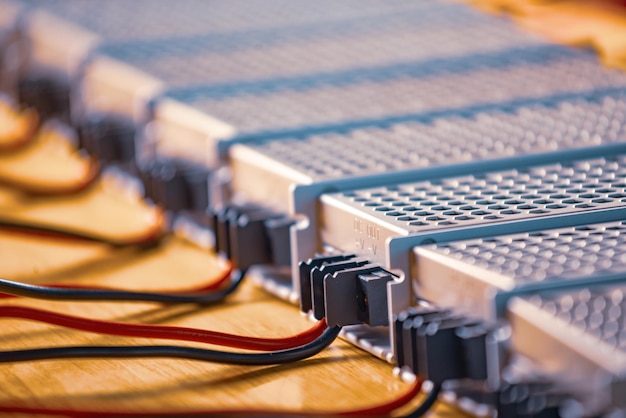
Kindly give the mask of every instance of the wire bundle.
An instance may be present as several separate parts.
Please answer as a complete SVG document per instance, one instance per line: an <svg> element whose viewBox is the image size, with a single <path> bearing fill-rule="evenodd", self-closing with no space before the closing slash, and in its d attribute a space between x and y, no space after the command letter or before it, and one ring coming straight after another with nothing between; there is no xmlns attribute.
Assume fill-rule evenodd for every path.
<svg viewBox="0 0 626 418"><path fill-rule="evenodd" d="M341 327L328 327L323 319L311 328L294 336L283 338L257 338L192 328L142 324L131 324L82 318L38 309L16 306L0 306L0 318L24 319L83 331L117 336L188 341L256 351L252 352L234 352L175 345L75 346L0 351L0 363L83 358L171 358L239 365L263 366L289 363L305 359L317 354L330 345L340 333ZM242 283L245 272L234 271L230 262L222 275L211 283L183 290L166 292L143 292L70 284L30 285L0 278L0 298L26 297L52 300L141 302L213 304L221 301L236 290ZM407 393L390 402L364 409L334 412L263 410L247 409L156 412L108 411L44 408L19 405L0 404L0 412L50 415L75 417L134 416L166 417L219 415L226 416L367 416L388 415L409 403L421 390L421 381L417 380ZM407 416L416 417L423 415L434 404L441 388L436 385L422 404ZM30 234L60 235L66 238L83 240L88 238L51 230L26 230Z"/></svg>

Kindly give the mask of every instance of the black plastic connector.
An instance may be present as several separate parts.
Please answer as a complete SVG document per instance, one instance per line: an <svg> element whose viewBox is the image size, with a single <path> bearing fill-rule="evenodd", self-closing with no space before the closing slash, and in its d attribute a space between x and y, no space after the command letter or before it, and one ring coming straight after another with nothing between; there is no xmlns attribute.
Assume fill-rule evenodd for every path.
<svg viewBox="0 0 626 418"><path fill-rule="evenodd" d="M468 377L466 371L466 363L462 345L456 334L458 328L476 324L463 317L452 317L441 320L437 320L422 326L417 330L416 347L418 360L416 373L438 384L448 380L460 379Z"/></svg>
<svg viewBox="0 0 626 418"><path fill-rule="evenodd" d="M70 108L70 89L69 82L60 76L48 75L38 75L32 74L21 78L18 82L18 95L19 101L27 106L34 107L39 113L42 120L54 117L69 122Z"/></svg>
<svg viewBox="0 0 626 418"><path fill-rule="evenodd" d="M342 326L366 323L372 326L388 325L389 321L388 314L388 306L386 284L396 276L380 267L369 263L358 267L341 270L332 274L327 274L324 278L324 292L326 304L326 321L331 326L337 325Z"/></svg>
<svg viewBox="0 0 626 418"><path fill-rule="evenodd" d="M503 387L498 393L496 409L498 418L560 418L560 407L568 397L550 392L550 388L544 384L516 384Z"/></svg>
<svg viewBox="0 0 626 418"><path fill-rule="evenodd" d="M264 223L271 249L272 260L272 264L276 266L291 266L291 236L290 229L295 223L295 219L285 216L281 217L267 219Z"/></svg>
<svg viewBox="0 0 626 418"><path fill-rule="evenodd" d="M360 258L353 254L341 254L313 258L299 264L300 293L301 309L305 312L313 311L314 317L318 319L325 318L330 326L338 325L342 326L366 323L373 326L388 325L387 282L391 281L395 276L377 265L372 264L368 259Z"/></svg>
<svg viewBox="0 0 626 418"><path fill-rule="evenodd" d="M209 204L209 179L211 172L208 168L186 161L170 159L152 161L150 165L141 169L140 176L144 184L146 196L156 203L168 210L176 211L185 210L192 210L205 211Z"/></svg>
<svg viewBox="0 0 626 418"><path fill-rule="evenodd" d="M300 298L301 310L306 313L313 309L312 287L311 282L311 273L313 268L320 267L326 264L349 260L350 259L356 257L353 253L346 255L319 256L299 263Z"/></svg>
<svg viewBox="0 0 626 418"><path fill-rule="evenodd" d="M132 121L128 119L120 117L105 116L101 117L93 116L81 123L78 129L81 149L83 149L103 163L116 163L129 164L134 161L135 155L135 140L136 130Z"/></svg>
<svg viewBox="0 0 626 418"><path fill-rule="evenodd" d="M434 307L415 307L399 314L394 318L395 340L395 356L397 366L411 371L438 384L447 380L462 379L485 380L488 376L487 353L487 339L491 330L483 325L481 321L454 314L447 310Z"/></svg>
<svg viewBox="0 0 626 418"><path fill-rule="evenodd" d="M397 366L407 368L417 374L418 366L417 335L417 330L424 325L436 320L443 319L452 316L448 310L430 307L412 307L404 311L394 317L395 336L396 340L394 345L395 349L394 354Z"/></svg>
<svg viewBox="0 0 626 418"><path fill-rule="evenodd" d="M229 224L230 246L230 256L236 266L241 269L244 270L253 265L262 264L271 264L273 260L270 240L266 229L265 222L270 219L278 218L281 216L269 211L256 211L256 212L240 214Z"/></svg>
<svg viewBox="0 0 626 418"><path fill-rule="evenodd" d="M232 261L234 266L241 270L245 270L254 265L270 264L279 265L276 261L290 260L290 256L285 256L284 253L290 253L289 228L295 221L285 216L256 205L242 205L240 206L229 206L207 212L208 225L214 231L217 251Z"/></svg>
<svg viewBox="0 0 626 418"><path fill-rule="evenodd" d="M316 319L320 320L327 316L326 307L325 279L327 275L331 275L336 272L359 267L366 265L369 261L353 257L350 259L331 263L327 263L319 267L314 267L311 271L310 275L312 302L313 304L313 314Z"/></svg>

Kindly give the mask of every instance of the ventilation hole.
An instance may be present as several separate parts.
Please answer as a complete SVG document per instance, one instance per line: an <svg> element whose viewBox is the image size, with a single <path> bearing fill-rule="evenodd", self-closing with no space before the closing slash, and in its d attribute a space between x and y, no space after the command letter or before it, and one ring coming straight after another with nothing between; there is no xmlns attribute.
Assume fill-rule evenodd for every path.
<svg viewBox="0 0 626 418"><path fill-rule="evenodd" d="M451 210L443 212L443 215L449 216L462 215L462 212Z"/></svg>
<svg viewBox="0 0 626 418"><path fill-rule="evenodd" d="M381 201L388 202L392 202L396 200L396 198L392 197L384 197L386 198L382 198Z"/></svg>
<svg viewBox="0 0 626 418"><path fill-rule="evenodd" d="M389 211L393 211L393 208L387 207L378 207L374 210L379 211L385 212Z"/></svg>
<svg viewBox="0 0 626 418"><path fill-rule="evenodd" d="M489 208L487 209L494 210L501 210L508 209L508 206L504 205L492 205L487 207Z"/></svg>
<svg viewBox="0 0 626 418"><path fill-rule="evenodd" d="M392 202L392 206L398 207L399 206L405 206L406 204L406 202L398 201L393 203Z"/></svg>
<svg viewBox="0 0 626 418"><path fill-rule="evenodd" d="M388 216L403 216L407 214L403 212L392 211L394 212L386 212L385 215Z"/></svg>
<svg viewBox="0 0 626 418"><path fill-rule="evenodd" d="M593 193L584 193L586 194L581 194L579 197L587 199L594 198L600 197L598 196L600 195Z"/></svg>
<svg viewBox="0 0 626 418"><path fill-rule="evenodd" d="M619 199L620 198L626 198L626 194L624 193L612 193L614 194L609 194L608 197L613 198Z"/></svg>
<svg viewBox="0 0 626 418"><path fill-rule="evenodd" d="M466 221L476 219L473 217L464 215L462 216L458 216L454 218L455 220L462 221Z"/></svg>
<svg viewBox="0 0 626 418"><path fill-rule="evenodd" d="M426 201L421 203L424 206L437 206L437 202L430 201Z"/></svg>
<svg viewBox="0 0 626 418"><path fill-rule="evenodd" d="M483 205L489 205L497 203L493 200L479 200L481 201L477 201L476 204Z"/></svg>
<svg viewBox="0 0 626 418"><path fill-rule="evenodd" d="M583 201L579 199L566 199L562 201L562 203L567 204L573 204L580 203Z"/></svg>
<svg viewBox="0 0 626 418"><path fill-rule="evenodd" d="M425 216L434 215L434 213L432 212L424 211L420 211L413 214L416 216Z"/></svg>
<svg viewBox="0 0 626 418"><path fill-rule="evenodd" d="M623 227L619 226L610 226L606 228L606 230L615 231L620 231L624 229Z"/></svg>
<svg viewBox="0 0 626 418"><path fill-rule="evenodd" d="M423 197L412 197L408 199L411 201L422 201L426 199Z"/></svg>
<svg viewBox="0 0 626 418"><path fill-rule="evenodd" d="M414 217L408 216L402 216L397 219L400 221L413 221L419 219Z"/></svg>
<svg viewBox="0 0 626 418"><path fill-rule="evenodd" d="M413 221L415 222L410 222L409 225L414 226L420 226L429 225L429 223L420 221Z"/></svg>
<svg viewBox="0 0 626 418"><path fill-rule="evenodd" d="M605 188L601 189L597 189L596 192L597 193L611 193L615 192L615 189L612 189Z"/></svg>
<svg viewBox="0 0 626 418"><path fill-rule="evenodd" d="M365 202L369 201L369 199L364 197L360 197L352 199L356 202ZM348 197L350 197L349 195Z"/></svg>
<svg viewBox="0 0 626 418"><path fill-rule="evenodd" d="M429 216L431 217L427 217L426 220L431 221L441 221L446 220L446 218L438 216Z"/></svg>
<svg viewBox="0 0 626 418"><path fill-rule="evenodd" d="M557 209L566 208L566 206L561 204L549 204L551 205L546 205L546 208L551 209Z"/></svg>
<svg viewBox="0 0 626 418"><path fill-rule="evenodd" d="M455 225L456 223L449 221L441 221L443 222L438 222L437 225Z"/></svg>
<svg viewBox="0 0 626 418"><path fill-rule="evenodd" d="M524 199L528 200L535 199L540 199L541 197L541 196L534 194L525 194L527 195L522 195L521 198Z"/></svg>
<svg viewBox="0 0 626 418"><path fill-rule="evenodd" d="M539 199L534 201L533 202L533 203L538 204L547 204L555 202L553 200L545 199Z"/></svg>
<svg viewBox="0 0 626 418"><path fill-rule="evenodd" d="M517 206L517 209L524 210L526 210L535 209L537 206L526 204L522 205Z"/></svg>
<svg viewBox="0 0 626 418"><path fill-rule="evenodd" d="M515 200L509 200L504 202L505 204L510 205L518 205L523 204L526 202L519 200Z"/></svg>
<svg viewBox="0 0 626 418"><path fill-rule="evenodd" d="M550 196L551 199L565 199L570 197L570 195L566 194L555 194Z"/></svg>
<svg viewBox="0 0 626 418"><path fill-rule="evenodd" d="M574 188L572 189L567 189L566 191L567 193L576 194L583 193L587 191L584 189L578 188Z"/></svg>
<svg viewBox="0 0 626 418"><path fill-rule="evenodd" d="M364 206L373 207L383 206L381 205L383 204L376 202L367 202L369 203L365 203Z"/></svg>
<svg viewBox="0 0 626 418"><path fill-rule="evenodd" d="M510 209L508 209L500 212L500 214L507 215L513 215L518 214L521 212L519 211L514 210Z"/></svg>
<svg viewBox="0 0 626 418"><path fill-rule="evenodd" d="M448 202L449 205L456 206L464 205L466 203L462 201L458 201L458 200L456 201L452 201ZM626 195L623 196L626 197Z"/></svg>
<svg viewBox="0 0 626 418"><path fill-rule="evenodd" d="M481 200L481 196L473 195L468 195L470 196L466 196L465 199L470 200Z"/></svg>
<svg viewBox="0 0 626 418"><path fill-rule="evenodd" d="M495 196L492 196L493 199L500 200L505 200L510 198L512 196L506 195L499 195Z"/></svg>
<svg viewBox="0 0 626 418"><path fill-rule="evenodd" d="M413 206L407 206L402 208L402 210L406 212L411 211L416 211L421 210L421 208Z"/></svg>
<svg viewBox="0 0 626 418"><path fill-rule="evenodd" d="M450 207L438 205L439 206L435 206L431 207L432 210L443 211L452 209Z"/></svg>
<svg viewBox="0 0 626 418"><path fill-rule="evenodd" d="M468 205L460 207L461 210L468 211L475 210L479 208L474 206Z"/></svg>
<svg viewBox="0 0 626 418"><path fill-rule="evenodd" d="M593 199L592 202L595 203L609 203L614 201L611 199L604 198L600 198L598 199Z"/></svg>
<svg viewBox="0 0 626 418"><path fill-rule="evenodd" d="M488 215L492 213L487 211L482 210L478 210L470 213L473 215L478 216Z"/></svg>
<svg viewBox="0 0 626 418"><path fill-rule="evenodd" d="M529 211L529 213L536 214L541 214L548 213L549 211L541 209L536 209Z"/></svg>
<svg viewBox="0 0 626 418"><path fill-rule="evenodd" d="M484 216L483 219L492 220L499 219L503 218L502 217L495 215L487 215L489 216Z"/></svg>

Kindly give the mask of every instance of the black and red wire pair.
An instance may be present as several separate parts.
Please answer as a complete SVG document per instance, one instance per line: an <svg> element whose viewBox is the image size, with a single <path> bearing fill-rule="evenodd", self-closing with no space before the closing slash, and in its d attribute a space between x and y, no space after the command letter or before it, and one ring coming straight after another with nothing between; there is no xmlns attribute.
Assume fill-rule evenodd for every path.
<svg viewBox="0 0 626 418"><path fill-rule="evenodd" d="M175 345L125 346L72 346L16 350L0 352L0 362L5 363L57 359L82 358L173 358L242 365L275 365L303 360L320 352L330 345L340 333L341 327L328 327L323 319L308 330L294 336L283 338L257 338L192 328L157 325L131 324L82 318L38 309L15 306L0 306L0 318L21 319L40 322L88 332L110 335L196 342L254 351L250 352L234 352ZM65 284L33 285L0 279L0 298L27 297L57 300L98 300L133 301L169 303L192 303L202 305L217 303L233 292L242 282L243 272L235 272L230 263L221 276L209 284L174 292L142 292ZM7 412L69 416L73 417L96 416L201 416L209 414L249 416L254 415L355 415L359 416L376 415L388 415L414 398L421 388L421 382L417 380L406 394L393 401L370 408L332 413L269 410L227 410L155 412L106 411L41 408L35 408L24 405L0 405L0 412ZM420 416L433 405L440 389L435 386L427 399L412 415Z"/></svg>

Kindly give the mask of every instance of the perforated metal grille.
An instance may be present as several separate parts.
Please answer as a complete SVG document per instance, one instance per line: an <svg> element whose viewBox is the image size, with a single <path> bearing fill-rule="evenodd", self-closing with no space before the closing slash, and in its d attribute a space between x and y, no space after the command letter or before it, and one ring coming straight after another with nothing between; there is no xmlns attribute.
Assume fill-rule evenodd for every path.
<svg viewBox="0 0 626 418"><path fill-rule="evenodd" d="M448 178L328 195L342 204L354 207L358 211L403 228L410 233L438 229L550 215L621 206L626 206L626 155L614 158L576 161L570 164L556 164L516 170L493 172L481 175Z"/></svg>
<svg viewBox="0 0 626 418"><path fill-rule="evenodd" d="M596 145L626 140L626 101L622 95L617 94L591 99L579 98L550 106L538 105L521 108L514 112L497 111L479 114L471 118L458 117L442 118L430 124L414 122L395 124L387 128L372 128L356 129L344 134L327 134L310 136L302 139L292 139L248 146L315 179L348 177L362 174L401 170L458 163L462 162Z"/></svg>
<svg viewBox="0 0 626 418"><path fill-rule="evenodd" d="M544 295L534 295L525 299L545 312L567 323L581 331L621 351L626 353L626 285L616 285L597 288L567 291Z"/></svg>
<svg viewBox="0 0 626 418"><path fill-rule="evenodd" d="M346 80L309 84L304 86L289 84L277 84L267 91L250 93L238 91L222 97L210 97L215 92L193 94L177 98L199 109L215 116L235 126L244 134L268 131L298 129L329 124L343 124L357 120L384 119L391 116L410 114L419 114L491 103L504 103L523 98L538 98L566 92L571 93L626 85L626 76L622 72L601 68L593 56L579 51L553 49L549 51L492 56L487 59L473 58L449 66L441 64L435 69L422 64L401 74L376 74L367 73Z"/></svg>
<svg viewBox="0 0 626 418"><path fill-rule="evenodd" d="M624 274L626 280L626 222L609 222L575 227L563 228L538 232L515 234L479 239L437 244L429 248L459 260L502 274L513 279L519 284L564 280L578 278ZM621 197L608 199L618 199L623 203L626 193L616 192ZM606 198L595 198L602 201Z"/></svg>
<svg viewBox="0 0 626 418"><path fill-rule="evenodd" d="M328 73L363 67L383 65L497 50L541 43L542 42L515 29L510 23L469 11L460 5L455 9L444 12L418 10L317 26L308 30L275 30L267 40L257 33L244 36L196 39L183 44L162 42L140 49L133 46L104 48L107 54L136 66L164 80L172 87L267 79L281 77L292 77L318 73Z"/></svg>
<svg viewBox="0 0 626 418"><path fill-rule="evenodd" d="M281 26L294 26L305 25L317 22L328 22L363 17L373 17L390 13L399 13L416 9L447 8L452 6L429 1L421 2L413 2L405 0L395 0L383 2L372 0L350 0L338 2L329 1L283 0L234 0L224 1L178 0L175 5L165 0L110 0L99 2L97 8L90 2L79 0L48 0L44 2L27 0L21 2L30 4L39 9L45 9L66 20L95 32L108 41L123 41L161 37L182 37L202 34L265 29Z"/></svg>

